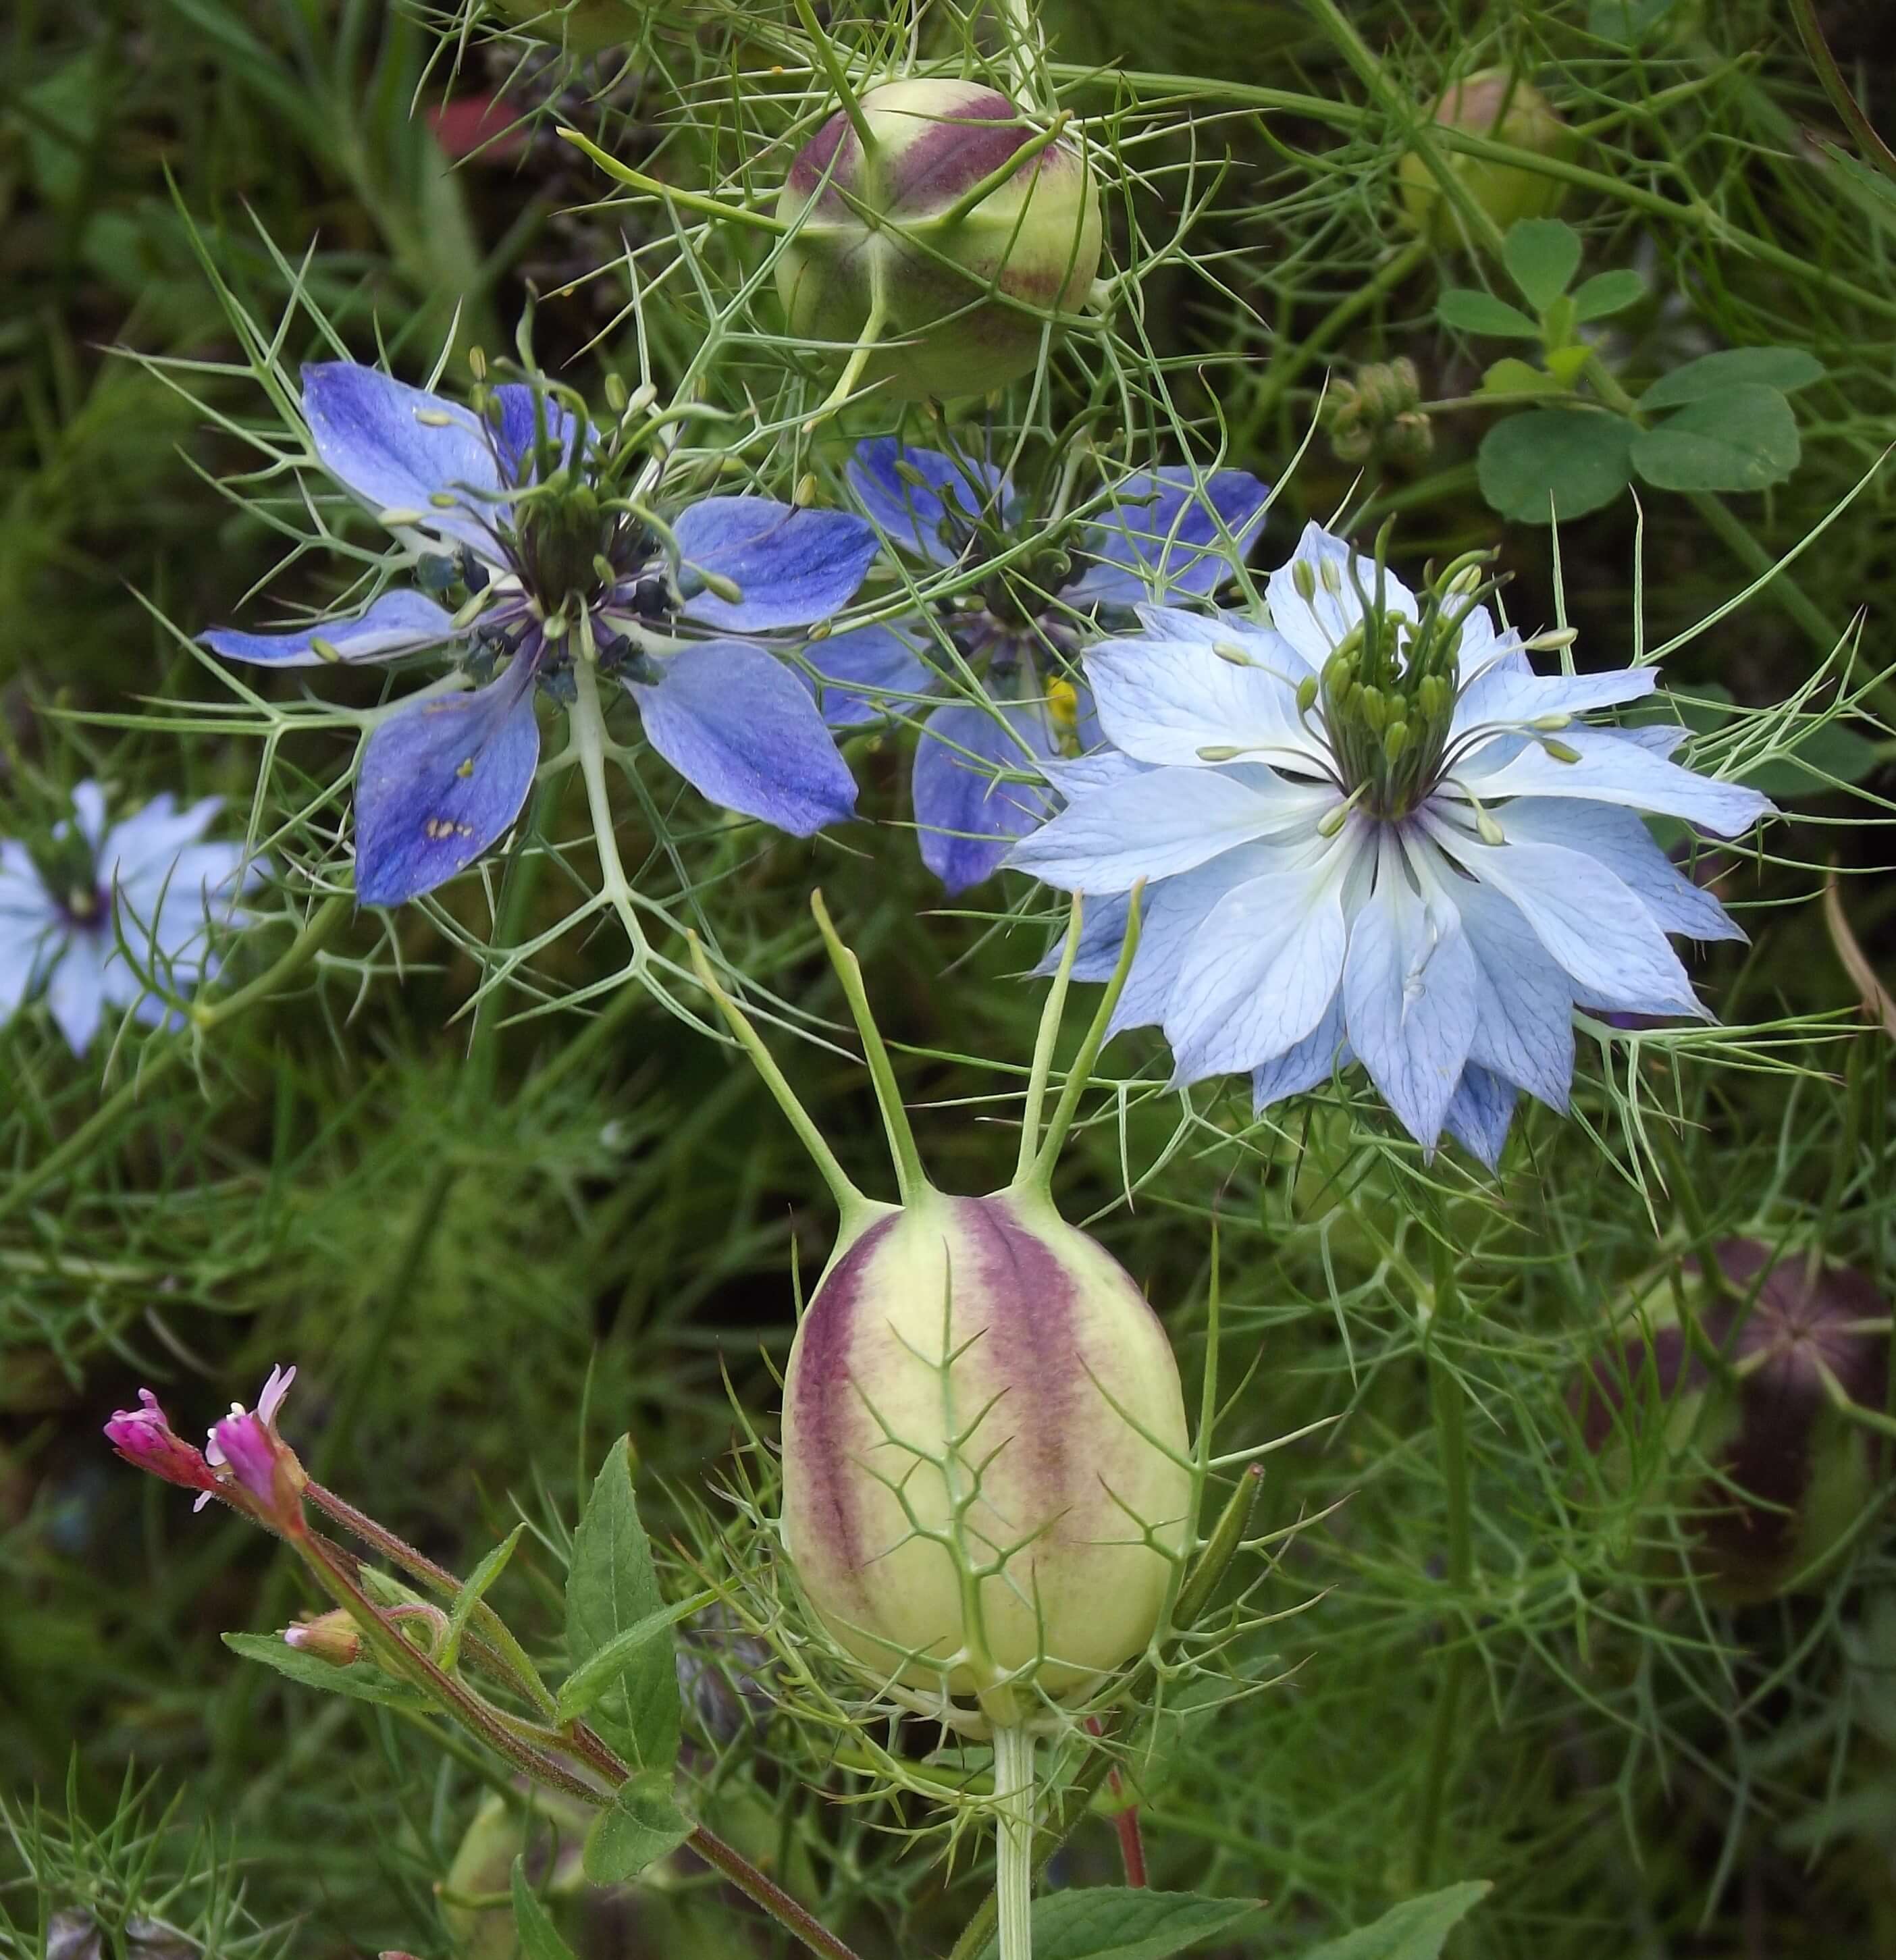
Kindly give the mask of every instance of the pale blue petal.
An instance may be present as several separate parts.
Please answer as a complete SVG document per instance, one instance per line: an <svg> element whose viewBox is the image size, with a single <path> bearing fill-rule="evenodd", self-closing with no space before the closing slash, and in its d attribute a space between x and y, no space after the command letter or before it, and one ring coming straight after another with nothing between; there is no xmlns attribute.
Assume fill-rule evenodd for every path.
<svg viewBox="0 0 1896 1960"><path fill-rule="evenodd" d="M136 813L113 827L100 846L97 862L102 886L134 886L154 872L163 873L186 846L197 842L223 805L221 797L203 797L180 813L170 793L157 795Z"/></svg>
<svg viewBox="0 0 1896 1960"><path fill-rule="evenodd" d="M857 787L806 688L778 660L757 646L720 640L691 647L663 660L660 682L631 686L651 746L709 800L800 837L849 818L854 811Z"/></svg>
<svg viewBox="0 0 1896 1960"><path fill-rule="evenodd" d="M1254 1112L1258 1114L1290 1095L1303 1093L1328 1081L1354 1058L1346 1041L1342 997L1340 991L1332 999L1317 1028L1281 1055L1253 1071L1252 1081Z"/></svg>
<svg viewBox="0 0 1896 1960"><path fill-rule="evenodd" d="M1546 950L1573 980L1576 998L1602 1006L1619 1007L1633 999L1664 1004L1639 1010L1709 1018L1694 995L1688 978L1665 936L1636 896L1602 864L1584 851L1524 841L1491 848L1433 826L1438 842L1465 869L1517 905Z"/></svg>
<svg viewBox="0 0 1896 1960"><path fill-rule="evenodd" d="M1475 960L1478 1001L1476 1026L1469 1050L1471 1061L1498 1073L1559 1112L1567 1106L1573 1065L1573 984L1513 902L1479 881L1459 880L1453 886L1454 897Z"/></svg>
<svg viewBox="0 0 1896 1960"><path fill-rule="evenodd" d="M1690 731L1681 724L1668 722L1655 722L1618 727L1612 731L1619 739L1632 743L1662 758L1671 756L1686 738Z"/></svg>
<svg viewBox="0 0 1896 1960"><path fill-rule="evenodd" d="M378 725L364 747L356 794L356 891L359 904L393 907L433 889L478 859L511 828L531 784L540 752L532 665L517 659L501 677L481 690L434 698L406 708Z"/></svg>
<svg viewBox="0 0 1896 1960"><path fill-rule="evenodd" d="M968 519L982 513L1002 520L1013 494L1006 473L989 463L903 445L893 438L880 437L859 443L845 473L851 489L872 522L895 543L943 567L953 564L959 555ZM959 521L949 524L949 498L959 514ZM919 483L905 480L905 471L923 479Z"/></svg>
<svg viewBox="0 0 1896 1960"><path fill-rule="evenodd" d="M1445 1125L1459 1143L1493 1172L1498 1172L1500 1157L1511 1125L1519 1094L1512 1084L1471 1061L1445 1113Z"/></svg>
<svg viewBox="0 0 1896 1960"><path fill-rule="evenodd" d="M1745 940L1748 936L1712 893L1693 883L1671 861L1634 811L1608 805L1551 798L1519 798L1505 806L1503 829L1507 835L1581 850L1598 860L1637 896L1662 929L1703 941Z"/></svg>
<svg viewBox="0 0 1896 1960"><path fill-rule="evenodd" d="M1524 674L1502 666L1491 666L1463 690L1456 703L1451 730L1458 737L1484 724L1513 727L1547 716L1577 716L1651 695L1657 684L1657 670L1649 666L1568 676Z"/></svg>
<svg viewBox="0 0 1896 1960"><path fill-rule="evenodd" d="M111 943L95 934L71 936L49 975L45 994L48 1009L75 1057L83 1057L93 1042L99 1028L104 1007L103 960Z"/></svg>
<svg viewBox="0 0 1896 1960"><path fill-rule="evenodd" d="M0 915L0 1025L7 1023L17 1013L33 982L43 953L43 941L40 935L13 937L9 921Z"/></svg>
<svg viewBox="0 0 1896 1960"><path fill-rule="evenodd" d="M978 708L950 705L933 710L923 724L912 769L912 799L923 861L952 893L957 893L992 875L1014 841L1042 820L1049 803L1046 792L1033 784L1000 778L997 771L1029 769L1055 749L1044 705L1036 702L1004 705L1000 718Z"/></svg>
<svg viewBox="0 0 1896 1960"><path fill-rule="evenodd" d="M1319 794L1278 782L1267 791L1258 787L1259 771L1249 780L1233 771L1159 768L1076 803L1015 846L1007 861L1055 886L1090 893L1125 892L1142 878L1152 882L1188 870L1239 846L1296 826L1312 831L1322 806Z"/></svg>
<svg viewBox="0 0 1896 1960"><path fill-rule="evenodd" d="M1208 475L1187 466L1172 466L1134 475L1118 489L1108 513L1083 533L1083 549L1097 561L1064 589L1069 601L1132 605L1157 591L1206 596L1235 572L1262 527L1269 488L1248 472L1223 469Z"/></svg>
<svg viewBox="0 0 1896 1960"><path fill-rule="evenodd" d="M1116 749L1101 749L1090 754L1074 757L1048 757L1040 764L1041 772L1069 801L1112 788L1133 778L1150 772L1151 765L1137 761Z"/></svg>
<svg viewBox="0 0 1896 1960"><path fill-rule="evenodd" d="M1309 870L1271 873L1236 886L1220 900L1194 936L1180 969L1163 1026L1174 1053L1174 1081L1182 1084L1222 1072L1254 1070L1304 1039L1319 1025L1338 992L1350 938L1342 902L1344 851L1354 847L1338 839L1341 849L1329 861Z"/></svg>
<svg viewBox="0 0 1896 1960"><path fill-rule="evenodd" d="M874 625L810 642L801 652L813 673L802 674L827 723L833 727L857 727L881 718L888 712L887 700L932 692L939 686L937 677L907 638L889 625Z"/></svg>
<svg viewBox="0 0 1896 1960"><path fill-rule="evenodd" d="M1467 1061L1476 1027L1478 994L1475 960L1458 913L1444 898L1426 901L1411 886L1398 848L1385 843L1375 890L1352 921L1342 987L1350 1043L1400 1122L1425 1149L1433 1149Z"/></svg>
<svg viewBox="0 0 1896 1960"><path fill-rule="evenodd" d="M71 799L79 832L96 853L100 846L105 832L107 807L103 791L97 781L87 778L74 787ZM62 823L56 832L56 835L65 835L65 827Z"/></svg>
<svg viewBox="0 0 1896 1960"><path fill-rule="evenodd" d="M1320 670L1338 642L1361 620L1363 608L1350 571L1372 601L1376 595L1376 563L1313 523L1307 526L1291 560L1270 575L1266 593L1272 623L1312 667ZM1383 585L1384 605L1390 612L1415 618L1417 609L1413 593L1392 572L1385 571ZM1294 566L1307 562L1315 584L1313 599L1306 603L1296 590Z"/></svg>
<svg viewBox="0 0 1896 1960"><path fill-rule="evenodd" d="M199 636L203 643L224 657L253 663L282 667L306 667L387 660L423 648L441 644L451 637L451 615L418 592L394 589L383 594L361 614L283 632L253 632L231 628L211 628ZM329 651L318 651L318 640Z"/></svg>
<svg viewBox="0 0 1896 1960"><path fill-rule="evenodd" d="M1229 852L1202 866L1148 886L1142 896L1142 934L1125 986L1109 1025L1112 1035L1134 1027L1162 1024L1167 1016L1182 965L1207 916L1227 893L1281 862L1272 846L1250 845Z"/></svg>
<svg viewBox="0 0 1896 1960"><path fill-rule="evenodd" d="M500 509L495 500L503 484L493 445L472 411L354 362L331 362L306 367L302 371L303 410L318 458L336 482L377 514L395 508L419 514L417 527L467 544L491 561L496 556L494 530ZM450 508L438 508L433 501L438 495L454 499Z"/></svg>
<svg viewBox="0 0 1896 1960"><path fill-rule="evenodd" d="M687 616L721 630L748 632L808 625L833 616L852 599L880 546L876 533L864 520L845 512L800 508L765 497L709 496L687 508L674 520L673 531L682 558ZM706 573L732 582L741 596L733 601L692 587Z"/></svg>
<svg viewBox="0 0 1896 1960"><path fill-rule="evenodd" d="M1194 641L1109 640L1090 651L1085 662L1102 724L1110 740L1137 759L1158 765L1196 766L1226 748L1243 750L1247 759L1314 774L1328 768L1322 748L1298 717L1294 679L1287 678L1284 662L1271 665L1276 636L1258 636L1245 647L1258 663L1241 667L1221 657L1210 644Z"/></svg>
<svg viewBox="0 0 1896 1960"><path fill-rule="evenodd" d="M1109 979L1116 969L1131 907L1130 897L1100 897L1084 901L1080 932L1071 973L1075 980L1097 982ZM1032 971L1035 977L1048 977L1057 971L1064 954L1067 931L1063 928L1053 939L1046 953Z"/></svg>
<svg viewBox="0 0 1896 1960"><path fill-rule="evenodd" d="M1630 742L1611 730L1572 728L1557 738L1579 755L1575 762L1558 761L1539 743L1530 743L1511 759L1490 769L1479 754L1458 773L1485 803L1516 796L1572 797L1624 806L1674 816L1728 837L1741 834L1774 812L1772 803L1751 788L1699 775L1665 759L1640 743Z"/></svg>

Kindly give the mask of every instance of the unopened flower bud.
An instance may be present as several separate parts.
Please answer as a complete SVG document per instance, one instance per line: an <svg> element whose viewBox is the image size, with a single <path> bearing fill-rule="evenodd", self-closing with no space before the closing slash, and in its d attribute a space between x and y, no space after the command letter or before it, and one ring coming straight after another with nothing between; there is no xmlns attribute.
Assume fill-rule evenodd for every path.
<svg viewBox="0 0 1896 1960"><path fill-rule="evenodd" d="M846 113L835 113L794 161L777 207L778 218L797 226L777 259L778 285L793 333L844 348L874 342L856 377L897 399L985 393L1032 370L1039 358L1046 315L1074 311L1088 293L1101 255L1102 229L1097 193L1081 149L1063 136L1047 142L1007 97L978 82L943 79L895 81L867 91L859 104L873 142L869 155ZM992 188L964 209L970 194L998 177ZM1006 167L1025 149L1029 153L1011 173Z"/></svg>
<svg viewBox="0 0 1896 1960"><path fill-rule="evenodd" d="M1566 159L1576 146L1574 135L1538 90L1504 68L1480 71L1449 88L1435 107L1433 119L1437 126L1489 138L1551 159ZM1557 208L1566 188L1560 180L1525 167L1459 154L1439 145L1443 159L1474 202L1503 232L1522 219L1548 216ZM1452 204L1443 196L1427 160L1412 150L1401 159L1399 172L1403 206L1411 223L1440 246L1460 242L1464 227Z"/></svg>
<svg viewBox="0 0 1896 1960"><path fill-rule="evenodd" d="M202 1452L183 1440L172 1429L154 1392L142 1387L138 1392L141 1406L137 1411L118 1411L104 1427L104 1433L116 1452L127 1462L167 1481L200 1492L196 1508L199 1509L218 1488L218 1480Z"/></svg>
<svg viewBox="0 0 1896 1960"><path fill-rule="evenodd" d="M283 1632L284 1642L291 1648L339 1667L354 1664L361 1655L361 1632L351 1615L345 1609L336 1608L288 1627Z"/></svg>
<svg viewBox="0 0 1896 1960"><path fill-rule="evenodd" d="M1732 1239L1714 1249L1723 1286L1710 1285L1696 1261L1684 1261L1677 1278L1702 1345L1681 1321L1669 1273L1628 1305L1637 1331L1594 1361L1576 1395L1583 1439L1608 1478L1672 1517L1639 1531L1642 1542L1683 1542L1686 1564L1711 1596L1736 1604L1769 1599L1817 1583L1858 1527L1882 1484L1885 1446L1833 1398L1879 1414L1885 1408L1890 1360L1889 1302L1861 1272L1796 1251L1774 1261L1772 1248L1758 1239ZM1700 1348L1721 1354L1730 1370L1722 1379Z"/></svg>

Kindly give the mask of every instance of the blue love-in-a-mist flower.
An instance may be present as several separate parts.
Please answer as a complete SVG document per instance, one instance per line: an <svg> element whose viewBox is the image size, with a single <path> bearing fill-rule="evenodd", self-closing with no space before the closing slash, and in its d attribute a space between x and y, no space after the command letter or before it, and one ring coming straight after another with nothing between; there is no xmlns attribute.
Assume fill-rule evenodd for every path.
<svg viewBox="0 0 1896 1960"><path fill-rule="evenodd" d="M390 589L358 613L288 632L207 632L204 641L225 657L278 667L387 661L422 649L454 648L476 689L430 696L383 721L364 746L358 776L356 892L362 903L393 905L429 891L476 860L508 830L522 807L540 759L536 695L571 698L575 660L618 679L638 707L649 745L711 801L801 836L853 813L856 788L805 687L756 637L826 619L853 597L879 546L872 527L850 513L802 509L748 494L646 502L626 482L631 462L539 386L495 385L467 407L351 362L304 369L302 410L317 459L337 483L372 510L416 555L418 590ZM452 612L428 593L466 593Z"/></svg>
<svg viewBox="0 0 1896 1960"><path fill-rule="evenodd" d="M1172 1048L1178 1083L1249 1071L1259 1110L1358 1059L1408 1130L1430 1147L1445 1127L1491 1167L1497 1162L1520 1090L1564 1109L1574 1066L1573 1007L1704 1017L1668 933L1705 940L1743 937L1719 902L1676 870L1637 813L1664 813L1726 837L1744 832L1773 808L1754 791L1699 776L1667 759L1684 733L1679 727L1587 726L1583 717L1652 691L1652 667L1546 677L1535 673L1517 634L1496 631L1475 560L1459 561L1417 600L1386 568L1312 526L1267 587L1272 628L1170 611L1147 614L1146 636L1105 642L1086 661L1110 750L1054 768L1067 808L1015 848L1011 861L1059 888L1102 895L1090 921L1083 970L1102 978L1116 957L1131 887L1146 880L1143 934L1116 1025L1161 1024Z"/></svg>
<svg viewBox="0 0 1896 1960"><path fill-rule="evenodd" d="M41 988L48 1010L75 1055L83 1055L96 1036L107 1008L133 1008L138 1019L154 1026L177 1018L148 985L148 978L175 997L188 994L218 970L212 936L244 921L237 900L262 872L237 845L201 841L222 800L207 797L180 811L168 793L108 829L104 791L89 779L72 790L72 816L56 824L37 851L17 840L0 840L0 1024L7 1022Z"/></svg>
<svg viewBox="0 0 1896 1960"><path fill-rule="evenodd" d="M1129 477L1096 520L1079 527L1070 551L1054 546L1016 554L962 597L943 603L934 624L986 687L991 710L958 699L928 711L915 753L911 794L924 861L953 892L988 877L1010 844L1045 814L1039 791L1006 777L1098 740L1090 696L1067 675L1084 628L1100 608L1128 608L1159 594L1204 597L1228 578L1261 528L1268 488L1245 472L1169 467ZM860 444L848 471L851 486L869 516L896 546L935 566L969 570L1014 549L1033 524L1006 473L983 461L905 446L887 437ZM933 642L928 625L918 619L861 628L809 646L825 713L834 726L849 727L877 718L880 697L942 692L943 678L921 653Z"/></svg>

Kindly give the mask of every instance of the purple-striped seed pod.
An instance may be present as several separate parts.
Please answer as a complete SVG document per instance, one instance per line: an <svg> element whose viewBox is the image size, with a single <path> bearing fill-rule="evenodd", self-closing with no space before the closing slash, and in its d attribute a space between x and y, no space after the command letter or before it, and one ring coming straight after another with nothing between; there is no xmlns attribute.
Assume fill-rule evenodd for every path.
<svg viewBox="0 0 1896 1960"><path fill-rule="evenodd" d="M780 196L777 217L794 228L777 259L777 281L791 331L803 338L874 349L853 368L853 378L899 399L983 394L1033 370L1047 314L1072 313L1088 294L1101 256L1102 225L1096 189L1082 151L1064 136L1048 142L1007 96L979 82L942 79L893 81L866 92L857 105L870 144L845 110L833 114L795 158ZM969 196L1019 156L1020 165L966 209Z"/></svg>
<svg viewBox="0 0 1896 1960"><path fill-rule="evenodd" d="M1573 133L1540 91L1504 68L1481 70L1449 87L1435 107L1432 119L1437 127L1495 140L1551 160L1570 158L1577 146ZM1445 161L1474 202L1503 233L1517 221L1551 216L1561 202L1567 186L1558 179L1521 166L1445 151ZM1462 239L1463 223L1420 152L1405 152L1398 170L1402 204L1411 223L1439 246L1452 246Z"/></svg>
<svg viewBox="0 0 1896 1960"><path fill-rule="evenodd" d="M1709 1596L1732 1604L1755 1602L1821 1583L1837 1553L1856 1534L1885 1483L1888 1459L1880 1437L1838 1405L1839 1394L1857 1408L1882 1414L1887 1406L1891 1304L1861 1272L1796 1252L1774 1260L1770 1247L1756 1239L1729 1239L1713 1249L1723 1285L1710 1286L1697 1261L1684 1262L1679 1275L1687 1308L1704 1337L1696 1343L1679 1319L1669 1274L1633 1304L1642 1331L1594 1359L1575 1396L1584 1441L1608 1481L1674 1514L1692 1576ZM1723 1379L1704 1350L1710 1348L1729 1365ZM1640 1534L1649 1542L1672 1538L1670 1524Z"/></svg>
<svg viewBox="0 0 1896 1960"><path fill-rule="evenodd" d="M786 1378L783 1429L784 1538L804 1595L835 1636L875 1676L967 1697L1026 1672L1037 1689L1057 1698L1075 1691L1145 1647L1159 1622L1189 1523L1191 1484L1180 1379L1164 1329L1131 1275L1094 1240L1063 1221L1048 1200L1014 1188L984 1198L953 1198L929 1189L874 1220L835 1257L800 1324Z"/></svg>

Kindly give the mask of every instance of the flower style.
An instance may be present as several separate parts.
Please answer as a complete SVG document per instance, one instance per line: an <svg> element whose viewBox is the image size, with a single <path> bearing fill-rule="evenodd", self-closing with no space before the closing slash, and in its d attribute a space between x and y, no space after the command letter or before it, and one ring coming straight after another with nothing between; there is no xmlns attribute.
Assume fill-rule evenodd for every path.
<svg viewBox="0 0 1896 1960"><path fill-rule="evenodd" d="M167 793L108 829L104 791L89 779L72 791L72 816L53 826L44 848L36 853L17 840L0 840L0 1024L9 1020L42 985L49 1010L75 1055L82 1057L96 1037L107 1007L130 1008L147 1025L170 1024L177 1017L146 984L150 971L173 997L185 994L215 974L218 962L208 946L212 931L243 922L237 900L262 873L237 845L201 841L222 800L206 797L181 810Z"/></svg>
<svg viewBox="0 0 1896 1960"><path fill-rule="evenodd" d="M193 1449L176 1434L153 1392L141 1388L139 1409L117 1411L103 1430L118 1455L141 1469L199 1494L193 1508L200 1510L215 1497L279 1531L293 1532L301 1526L301 1494L307 1480L301 1465L278 1434L277 1415L297 1371L273 1367L253 1412L234 1402L229 1415L212 1427L205 1451Z"/></svg>
<svg viewBox="0 0 1896 1960"><path fill-rule="evenodd" d="M1735 837L1773 810L1754 791L1699 776L1669 759L1682 728L1588 725L1583 717L1652 692L1653 667L1539 676L1516 632L1496 630L1476 554L1452 565L1418 598L1386 569L1313 525L1267 587L1271 627L1153 611L1144 636L1105 642L1086 661L1102 725L1114 746L1099 756L1049 766L1068 807L1015 848L1010 861L1059 888L1108 897L1092 914L1081 971L1102 978L1114 964L1132 886L1147 880L1144 933L1115 1026L1162 1025L1181 1084L1230 1071L1249 1071L1259 1111L1357 1058L1409 1132L1431 1150L1444 1128L1494 1168L1521 1090L1564 1110L1573 1070L1573 1007L1708 1019L1666 934L1714 940L1745 937L1716 899L1678 872L1640 819L1645 810Z"/></svg>
<svg viewBox="0 0 1896 1960"><path fill-rule="evenodd" d="M803 510L752 495L709 496L660 514L624 476L638 460L536 383L484 387L467 407L348 361L304 368L302 409L317 460L340 486L374 511L415 558L418 589L390 589L356 615L284 633L212 630L202 639L224 657L280 667L387 661L426 649L457 648L472 689L429 695L381 721L362 749L357 790L357 896L364 904L393 905L430 891L475 861L509 830L540 761L536 692L571 699L577 661L617 677L638 706L650 745L710 800L802 836L853 813L856 786L803 687L756 637L827 619L852 597L879 546L872 527L851 513ZM430 594L466 597L452 612Z"/></svg>
<svg viewBox="0 0 1896 1960"><path fill-rule="evenodd" d="M1010 845L1045 814L1039 789L1004 779L1099 740L1090 695L1067 673L1099 609L1131 607L1156 593L1207 597L1229 577L1261 528L1268 488L1248 473L1169 467L1129 477L1098 520L1080 527L1073 555L1052 546L1025 552L991 574L972 597L943 603L935 629L985 681L991 708L953 702L927 713L914 759L911 794L924 863L955 893L991 875ZM1004 473L985 462L902 445L886 437L860 444L848 471L853 490L880 530L902 550L939 567L969 569L1010 551L1029 530L1022 500ZM864 628L812 644L806 654L818 673L822 708L833 726L859 725L883 712L878 696L940 693L943 677L916 649L931 636L924 621Z"/></svg>

